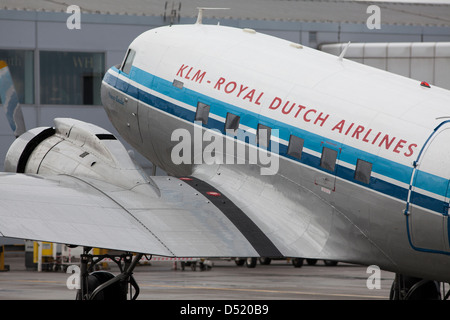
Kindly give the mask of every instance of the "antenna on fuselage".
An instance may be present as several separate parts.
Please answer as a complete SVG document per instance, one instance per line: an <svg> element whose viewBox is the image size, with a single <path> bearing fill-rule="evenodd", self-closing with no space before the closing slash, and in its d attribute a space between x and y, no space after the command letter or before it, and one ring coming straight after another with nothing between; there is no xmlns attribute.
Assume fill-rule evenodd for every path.
<svg viewBox="0 0 450 320"><path fill-rule="evenodd" d="M340 55L339 54L338 60L342 61L351 43L350 40L344 48Z"/></svg>
<svg viewBox="0 0 450 320"><path fill-rule="evenodd" d="M202 24L203 14L203 10L228 10L231 8L218 8L208 7L210 8L204 7L198 7L197 9L199 10L198 13L196 24Z"/></svg>

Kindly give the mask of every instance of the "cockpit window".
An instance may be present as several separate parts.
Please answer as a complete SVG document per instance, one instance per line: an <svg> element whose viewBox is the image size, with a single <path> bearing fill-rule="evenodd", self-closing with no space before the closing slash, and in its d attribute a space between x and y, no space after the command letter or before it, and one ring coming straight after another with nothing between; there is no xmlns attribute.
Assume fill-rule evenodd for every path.
<svg viewBox="0 0 450 320"><path fill-rule="evenodd" d="M128 74L130 73L133 62L135 55L135 51L131 49L130 48L127 52L126 56L122 65L121 69L124 73Z"/></svg>

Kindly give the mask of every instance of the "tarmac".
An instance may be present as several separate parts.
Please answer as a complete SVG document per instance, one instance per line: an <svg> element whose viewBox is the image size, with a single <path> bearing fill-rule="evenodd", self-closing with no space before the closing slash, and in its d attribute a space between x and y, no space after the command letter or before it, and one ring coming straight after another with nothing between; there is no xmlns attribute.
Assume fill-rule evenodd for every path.
<svg viewBox="0 0 450 320"><path fill-rule="evenodd" d="M290 260L276 260L267 265L258 264L254 269L238 265L232 260L217 260L206 261L212 266L202 270L198 265L194 271L189 265L182 270L180 262L166 261L153 261L137 266L134 271L134 276L140 288L139 300L232 300L236 301L253 300L388 300L391 287L395 274L381 270L375 282L373 270L368 270L366 266L340 263L335 266L326 266L320 259L316 265L309 265L305 262L301 268L294 268ZM56 271L26 271L24 253L6 253L5 264L9 265L10 271L0 273L0 300L75 300L76 290L72 288L75 281L68 279L73 275L62 270ZM109 266L109 272L117 274L118 268L112 262Z"/></svg>

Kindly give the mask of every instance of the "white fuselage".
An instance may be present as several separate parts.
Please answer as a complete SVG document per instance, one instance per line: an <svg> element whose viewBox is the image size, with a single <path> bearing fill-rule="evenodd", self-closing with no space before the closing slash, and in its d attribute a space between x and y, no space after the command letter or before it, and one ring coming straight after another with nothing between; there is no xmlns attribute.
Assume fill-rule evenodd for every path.
<svg viewBox="0 0 450 320"><path fill-rule="evenodd" d="M376 265L393 271L439 280L450 280L450 244L447 212L450 171L450 144L446 137L449 126L445 121L450 115L450 93L443 89L421 87L419 82L398 76L252 31L219 26L191 25L156 28L143 34L130 45L132 53L120 68L113 67L107 72L102 89L102 99L109 117L122 136L141 153L170 174L209 177L226 191L239 189L240 196L233 199L255 221L271 221L263 228L285 256L333 259ZM259 124L272 129L272 143L279 142L279 165L273 175L261 175L254 165L236 165L218 164L207 166L197 162L174 164L172 150L179 142L172 139L173 130L182 128L193 134L195 129L213 130L225 134L228 113L240 117L239 129L256 136ZM195 122L199 103L209 106L206 122ZM299 150L292 153L290 142ZM222 181L216 176L220 171Z"/></svg>

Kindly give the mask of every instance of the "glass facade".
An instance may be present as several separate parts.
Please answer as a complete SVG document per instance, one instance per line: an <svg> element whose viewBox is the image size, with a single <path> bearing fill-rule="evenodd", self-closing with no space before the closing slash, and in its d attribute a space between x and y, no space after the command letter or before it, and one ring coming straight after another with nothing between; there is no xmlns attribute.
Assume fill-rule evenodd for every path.
<svg viewBox="0 0 450 320"><path fill-rule="evenodd" d="M102 79L105 72L105 53L75 52L40 51L40 104L47 104L74 105L101 105L100 91Z"/></svg>
<svg viewBox="0 0 450 320"><path fill-rule="evenodd" d="M2 50L0 52L0 60L4 60L8 64L10 71L19 100L21 104L34 104L34 52L31 50Z"/></svg>

